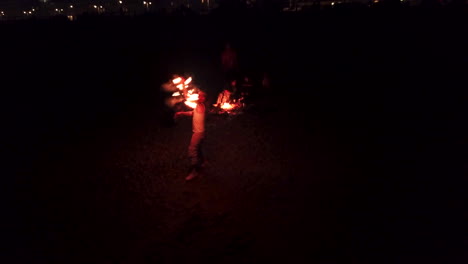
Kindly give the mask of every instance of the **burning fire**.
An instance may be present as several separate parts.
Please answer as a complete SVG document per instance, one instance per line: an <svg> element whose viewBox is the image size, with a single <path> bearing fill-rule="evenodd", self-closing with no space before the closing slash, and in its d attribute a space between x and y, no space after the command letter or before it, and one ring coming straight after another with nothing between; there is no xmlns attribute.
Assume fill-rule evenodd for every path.
<svg viewBox="0 0 468 264"><path fill-rule="evenodd" d="M197 104L198 98L198 94L190 94L188 97L185 102L186 105L192 108L195 108ZM190 91L188 92L190 93Z"/></svg>
<svg viewBox="0 0 468 264"><path fill-rule="evenodd" d="M227 110L232 110L235 106L235 105L228 103L223 103L221 106L222 109Z"/></svg>
<svg viewBox="0 0 468 264"><path fill-rule="evenodd" d="M171 81L175 84L177 84L181 82L182 80L182 78L180 77L178 77L174 79Z"/></svg>
<svg viewBox="0 0 468 264"><path fill-rule="evenodd" d="M241 99L242 101L243 97L237 100L232 98L232 92L226 89L219 94L217 102L217 103L213 105L223 112L231 113L231 111L233 111L242 107Z"/></svg>
<svg viewBox="0 0 468 264"><path fill-rule="evenodd" d="M172 82L179 91L173 93L172 96L175 97L181 97L181 100L184 101L185 105L186 105L191 108L195 108L197 104L198 98L198 93L195 93L196 88L191 84L193 79L192 77L187 77L189 78L185 79L182 77L177 77L172 80Z"/></svg>

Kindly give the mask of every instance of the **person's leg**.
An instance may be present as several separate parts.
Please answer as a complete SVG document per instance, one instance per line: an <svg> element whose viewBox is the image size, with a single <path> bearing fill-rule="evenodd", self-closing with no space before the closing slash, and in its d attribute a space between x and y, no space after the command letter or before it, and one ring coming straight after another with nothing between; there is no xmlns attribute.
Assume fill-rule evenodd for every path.
<svg viewBox="0 0 468 264"><path fill-rule="evenodd" d="M203 159L201 149L201 144L203 140L204 136L204 133L193 133L192 136L190 144L188 149L188 153L190 160L191 165L190 170L189 176L185 179L189 180L195 177L199 174L200 170L200 166L203 161Z"/></svg>
<svg viewBox="0 0 468 264"><path fill-rule="evenodd" d="M200 141L198 145L198 157L199 167L202 168L204 166L205 160L203 149L203 143L205 140L205 136L204 134Z"/></svg>

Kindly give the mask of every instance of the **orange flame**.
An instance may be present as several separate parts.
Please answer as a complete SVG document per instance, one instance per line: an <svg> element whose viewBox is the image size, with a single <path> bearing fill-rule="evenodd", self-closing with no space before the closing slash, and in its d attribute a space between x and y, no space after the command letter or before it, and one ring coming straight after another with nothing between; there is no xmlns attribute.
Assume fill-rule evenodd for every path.
<svg viewBox="0 0 468 264"><path fill-rule="evenodd" d="M199 97L199 95L197 94L192 94L193 90L190 90L189 92L189 96L187 98L185 102L186 105L192 108L195 108L197 104L196 100L197 101Z"/></svg>
<svg viewBox="0 0 468 264"><path fill-rule="evenodd" d="M190 94L188 98L187 97L187 101L197 101L199 97L199 95L197 94Z"/></svg>
<svg viewBox="0 0 468 264"><path fill-rule="evenodd" d="M180 92L175 92L171 95L174 96L180 96L181 95Z"/></svg>
<svg viewBox="0 0 468 264"><path fill-rule="evenodd" d="M234 105L229 103L223 103L225 104L221 105L221 108L225 110L230 110L234 108Z"/></svg>
<svg viewBox="0 0 468 264"><path fill-rule="evenodd" d="M176 86L179 90L183 90L184 87L183 84L180 84Z"/></svg>
<svg viewBox="0 0 468 264"><path fill-rule="evenodd" d="M186 80L185 80L184 84L187 85L192 81L192 77L190 77Z"/></svg>
<svg viewBox="0 0 468 264"><path fill-rule="evenodd" d="M174 79L171 81L175 84L177 84L181 82L183 80L181 79L183 78L179 77Z"/></svg>
<svg viewBox="0 0 468 264"><path fill-rule="evenodd" d="M198 105L197 104L196 102L186 101L185 100L185 104L190 107L193 108L194 108Z"/></svg>

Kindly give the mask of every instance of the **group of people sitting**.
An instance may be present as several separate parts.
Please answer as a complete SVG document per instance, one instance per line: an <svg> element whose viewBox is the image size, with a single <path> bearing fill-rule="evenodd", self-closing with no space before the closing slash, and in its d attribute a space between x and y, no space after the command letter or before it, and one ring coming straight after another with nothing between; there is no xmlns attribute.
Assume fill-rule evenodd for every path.
<svg viewBox="0 0 468 264"><path fill-rule="evenodd" d="M221 109L225 108L226 104L228 104L229 111L232 108L239 108L243 107L250 102L251 96L254 88L254 84L248 77L244 77L242 82L235 80L231 80L218 95L216 103L213 105L217 108Z"/></svg>

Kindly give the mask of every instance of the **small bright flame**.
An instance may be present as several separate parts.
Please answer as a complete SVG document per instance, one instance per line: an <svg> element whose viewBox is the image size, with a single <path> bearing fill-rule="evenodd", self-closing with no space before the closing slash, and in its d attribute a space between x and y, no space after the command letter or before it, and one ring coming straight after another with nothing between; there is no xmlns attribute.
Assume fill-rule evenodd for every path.
<svg viewBox="0 0 468 264"><path fill-rule="evenodd" d="M189 95L186 101L185 102L186 105L192 108L195 108L197 104L196 100L197 101L199 97L199 95L197 94L189 94Z"/></svg>
<svg viewBox="0 0 468 264"><path fill-rule="evenodd" d="M179 90L183 90L184 87L183 84L179 84L176 86Z"/></svg>
<svg viewBox="0 0 468 264"><path fill-rule="evenodd" d="M180 92L175 92L171 95L174 96L180 96L181 95Z"/></svg>
<svg viewBox="0 0 468 264"><path fill-rule="evenodd" d="M182 80L182 78L180 77L173 79L173 83L176 84L180 83Z"/></svg>
<svg viewBox="0 0 468 264"><path fill-rule="evenodd" d="M233 105L229 103L225 103L220 107L225 110L230 110L234 108L234 105Z"/></svg>
<svg viewBox="0 0 468 264"><path fill-rule="evenodd" d="M335 4L335 2L332 2L331 5L334 6Z"/></svg>
<svg viewBox="0 0 468 264"><path fill-rule="evenodd" d="M187 97L187 101L197 101L199 99L199 95L197 94L190 94L188 98Z"/></svg>
<svg viewBox="0 0 468 264"><path fill-rule="evenodd" d="M192 77L190 77L184 82L187 86L192 80Z"/></svg>
<svg viewBox="0 0 468 264"><path fill-rule="evenodd" d="M97 8L96 4L95 6L94 4L94 8Z"/></svg>
<svg viewBox="0 0 468 264"><path fill-rule="evenodd" d="M194 108L198 105L197 104L196 102L186 101L185 100L185 104L190 107L193 108Z"/></svg>
<svg viewBox="0 0 468 264"><path fill-rule="evenodd" d="M70 5L70 8L73 8L73 5Z"/></svg>

